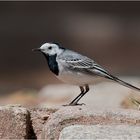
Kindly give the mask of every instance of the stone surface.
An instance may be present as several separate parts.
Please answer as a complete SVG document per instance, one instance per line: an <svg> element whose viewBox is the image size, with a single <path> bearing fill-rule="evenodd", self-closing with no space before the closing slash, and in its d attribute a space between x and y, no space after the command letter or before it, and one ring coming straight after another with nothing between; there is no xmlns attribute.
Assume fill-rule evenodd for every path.
<svg viewBox="0 0 140 140"><path fill-rule="evenodd" d="M59 108L60 107L52 107L50 108L35 108L29 109L31 117L30 119L31 119L33 130L34 130L35 138L40 139L41 137L41 133L44 126L46 124L49 117L52 113L56 112Z"/></svg>
<svg viewBox="0 0 140 140"><path fill-rule="evenodd" d="M125 127L129 129L127 126L130 125L134 125L140 126L140 112L135 110L119 109L110 109L100 110L91 108L84 106L71 106L73 107L67 106L69 107L65 107L61 108L53 114L51 114L41 134L41 138L44 139L59 139L60 132L64 129L63 128L73 125L77 125L77 124L86 126L87 125L98 125L96 124L103 125L128 125Z"/></svg>
<svg viewBox="0 0 140 140"><path fill-rule="evenodd" d="M74 126L69 126L63 129L61 133L60 134L59 140L74 139L78 140L83 139L140 139L140 126L130 125L92 125L88 126L82 125L72 125Z"/></svg>
<svg viewBox="0 0 140 140"><path fill-rule="evenodd" d="M140 138L139 132L140 134L140 111L127 109L104 109L94 108L87 106L60 106L48 108L29 108L27 109L23 107L16 105L15 106L11 105L6 106L0 106L0 139L44 139L48 140L55 139L64 139L66 138L71 139L75 138L75 139L79 138L88 137L86 138L93 137L102 138L103 136L107 136L107 132L114 138L124 135L130 139ZM90 132L93 131L93 133ZM103 134L106 133L106 135Z"/></svg>
<svg viewBox="0 0 140 140"><path fill-rule="evenodd" d="M59 105L58 107L44 108L29 108L27 109L23 107L20 105L9 105L5 106L0 106L0 139L40 139L40 134L50 115L51 114L55 112L59 109Z"/></svg>
<svg viewBox="0 0 140 140"><path fill-rule="evenodd" d="M29 113L27 110L27 109L17 105L13 106L12 105L9 105L5 106L0 106L0 139L24 139L29 137L29 133L31 132L30 130Z"/></svg>

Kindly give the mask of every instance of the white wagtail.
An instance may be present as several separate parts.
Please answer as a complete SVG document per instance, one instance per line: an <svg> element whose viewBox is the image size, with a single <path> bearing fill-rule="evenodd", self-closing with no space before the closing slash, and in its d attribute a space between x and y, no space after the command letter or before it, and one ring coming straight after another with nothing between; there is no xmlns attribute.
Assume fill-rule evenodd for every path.
<svg viewBox="0 0 140 140"><path fill-rule="evenodd" d="M112 75L102 67L99 65L93 60L85 56L73 51L62 47L57 43L44 43L40 48L34 49L32 50L35 51L40 51L45 57L47 59L48 65L50 69L56 76L56 77L64 82L69 84L78 85L80 88L81 92L75 99L71 101L69 105L79 105L78 102L89 90L89 84L93 84L98 81L96 80L103 79L110 79L108 80L114 81L124 86L140 91L140 88L138 88L128 83L123 81L116 77Z"/></svg>

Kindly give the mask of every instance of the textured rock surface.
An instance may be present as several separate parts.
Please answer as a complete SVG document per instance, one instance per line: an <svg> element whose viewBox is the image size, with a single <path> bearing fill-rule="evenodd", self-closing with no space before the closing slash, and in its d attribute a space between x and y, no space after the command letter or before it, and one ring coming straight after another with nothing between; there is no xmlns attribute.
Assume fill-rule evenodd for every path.
<svg viewBox="0 0 140 140"><path fill-rule="evenodd" d="M0 139L24 139L29 137L30 129L29 131L30 127L29 118L29 114L26 108L25 108L18 106L13 106L10 105L6 106L0 106Z"/></svg>
<svg viewBox="0 0 140 140"><path fill-rule="evenodd" d="M34 138L40 139L41 137L41 133L44 126L47 122L48 119L50 115L51 114L57 111L59 107L58 108L56 107L52 108L33 108L29 110L31 115L31 119L30 117L32 124L32 125L34 132L35 136Z"/></svg>
<svg viewBox="0 0 140 140"><path fill-rule="evenodd" d="M70 139L77 139L75 140L84 139L139 139L140 137L140 126L130 125L92 125L88 126L82 125L73 125L75 126L71 126L64 128L60 134L59 140Z"/></svg>
<svg viewBox="0 0 140 140"><path fill-rule="evenodd" d="M33 108L27 109L23 107L15 105L15 106L8 105L6 106L0 106L0 139L44 139L48 140L53 139L65 139L89 138L102 138L108 134L111 134L112 138L118 138L117 136L125 135L128 139L139 138L140 136L140 112L135 110L125 109L96 109L91 108L88 106L71 106L47 108ZM109 137L105 137L108 139Z"/></svg>
<svg viewBox="0 0 140 140"><path fill-rule="evenodd" d="M81 106L70 107L64 107L60 109L49 117L48 121L42 132L42 138L47 139L58 139L61 131L66 127L69 126L78 124L83 125L98 125L96 124L105 125L107 124L112 125L118 125L122 124L127 125L136 125L140 126L140 112L135 110L118 109L114 110L115 109L103 110L99 110L91 108L85 106L79 107Z"/></svg>

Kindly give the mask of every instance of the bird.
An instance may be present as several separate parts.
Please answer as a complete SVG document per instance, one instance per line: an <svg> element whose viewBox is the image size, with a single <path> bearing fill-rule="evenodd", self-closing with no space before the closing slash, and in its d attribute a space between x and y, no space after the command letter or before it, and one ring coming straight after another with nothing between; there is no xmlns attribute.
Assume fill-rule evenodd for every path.
<svg viewBox="0 0 140 140"><path fill-rule="evenodd" d="M47 61L49 69L53 72L58 79L68 84L76 85L79 86L80 90L81 91L79 95L71 101L68 105L72 106L79 105L83 105L79 103L80 99L90 90L89 85L97 83L98 81L105 80L105 79L111 81L116 82L122 85L132 89L136 90L140 92L140 88L137 87L118 78L119 77L114 76L111 74L101 66L92 59L79 53L69 49L67 49L63 47L58 43L51 42L45 43L39 48L32 49L32 51L38 51L42 53L45 57Z"/></svg>

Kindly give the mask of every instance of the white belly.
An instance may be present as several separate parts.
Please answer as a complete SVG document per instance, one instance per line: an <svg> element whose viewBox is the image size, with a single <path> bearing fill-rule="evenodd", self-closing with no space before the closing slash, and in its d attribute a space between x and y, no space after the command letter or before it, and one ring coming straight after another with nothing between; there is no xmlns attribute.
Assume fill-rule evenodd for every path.
<svg viewBox="0 0 140 140"><path fill-rule="evenodd" d="M95 84L101 82L102 79L104 79L98 76L93 76L84 74L79 72L74 72L68 71L64 73L59 75L58 77L57 75L57 78L66 83L70 84L77 85L81 86L87 84Z"/></svg>

